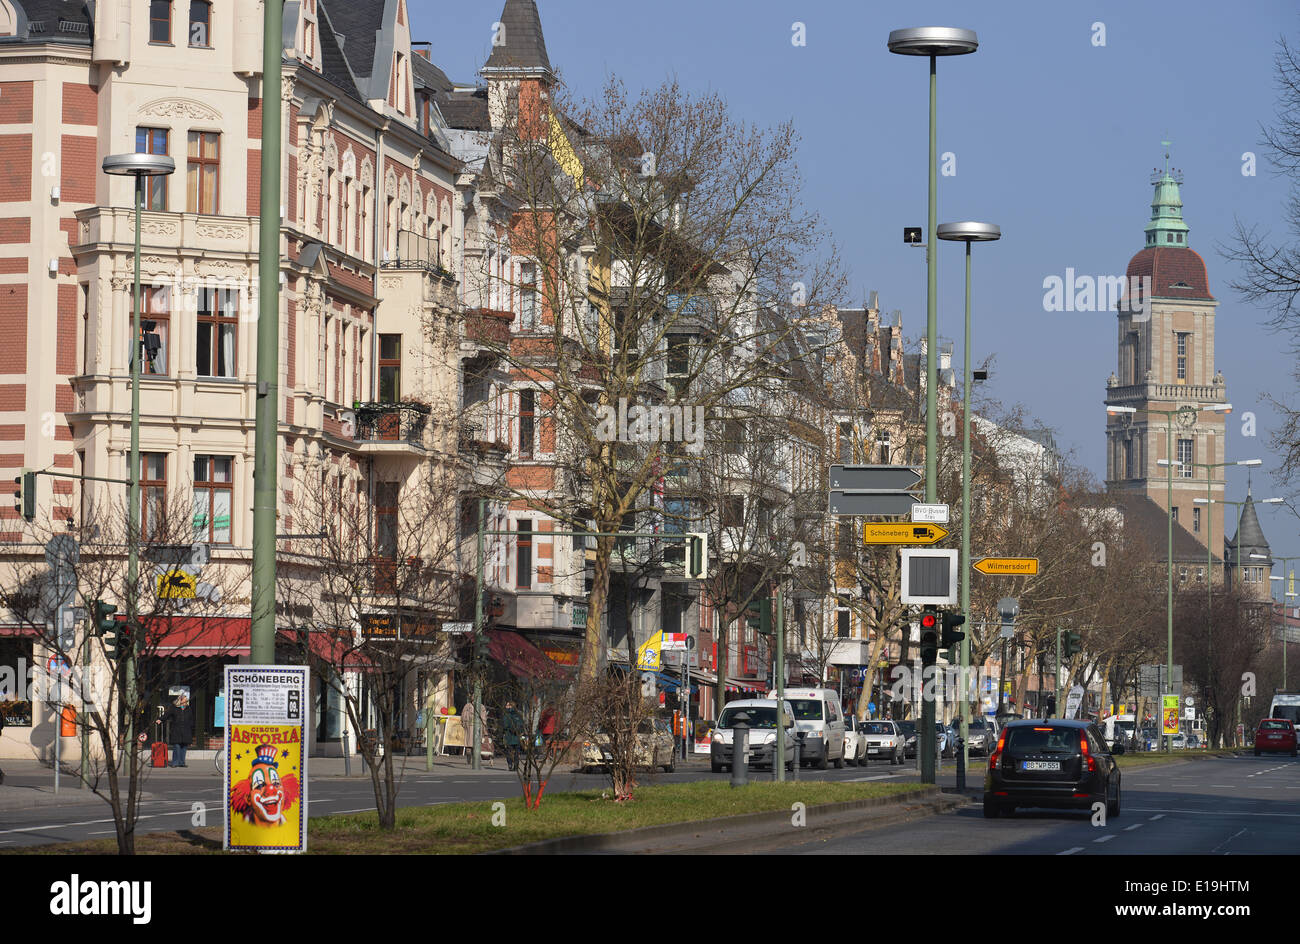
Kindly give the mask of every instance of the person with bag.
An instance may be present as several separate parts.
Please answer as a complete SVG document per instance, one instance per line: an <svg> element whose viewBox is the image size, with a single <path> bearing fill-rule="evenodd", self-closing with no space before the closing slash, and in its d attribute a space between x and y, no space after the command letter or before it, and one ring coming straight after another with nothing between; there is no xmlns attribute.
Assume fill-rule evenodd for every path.
<svg viewBox="0 0 1300 944"><path fill-rule="evenodd" d="M170 735L169 740L173 753L169 767L186 767L186 752L193 740L194 730L194 713L189 704L188 696L180 695L160 720L160 724L170 722Z"/></svg>
<svg viewBox="0 0 1300 944"><path fill-rule="evenodd" d="M509 770L517 770L524 731L524 720L516 708L514 702L507 702L503 714L504 745Z"/></svg>

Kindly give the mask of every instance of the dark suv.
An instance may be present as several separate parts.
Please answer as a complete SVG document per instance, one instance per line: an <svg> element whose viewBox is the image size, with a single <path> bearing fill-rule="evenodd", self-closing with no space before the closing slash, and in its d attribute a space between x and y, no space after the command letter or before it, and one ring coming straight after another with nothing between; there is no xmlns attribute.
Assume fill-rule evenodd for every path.
<svg viewBox="0 0 1300 944"><path fill-rule="evenodd" d="M1056 719L1013 722L1004 727L990 757L985 781L984 815L989 818L1012 813L1017 806L1038 807L1062 807L1090 809L1094 803L1105 802L1108 817L1119 816L1121 779L1120 770L1104 738L1093 722ZM1122 745L1113 748L1116 754L1123 752Z"/></svg>

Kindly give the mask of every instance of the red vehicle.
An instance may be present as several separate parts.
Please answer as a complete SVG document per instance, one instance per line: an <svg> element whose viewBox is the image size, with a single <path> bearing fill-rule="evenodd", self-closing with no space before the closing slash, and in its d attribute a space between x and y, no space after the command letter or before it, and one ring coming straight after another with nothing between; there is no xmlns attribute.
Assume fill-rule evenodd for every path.
<svg viewBox="0 0 1300 944"><path fill-rule="evenodd" d="M1286 719L1263 719L1260 724L1256 734L1254 753L1257 757L1263 752L1287 752L1293 757L1297 757L1297 735L1293 723Z"/></svg>

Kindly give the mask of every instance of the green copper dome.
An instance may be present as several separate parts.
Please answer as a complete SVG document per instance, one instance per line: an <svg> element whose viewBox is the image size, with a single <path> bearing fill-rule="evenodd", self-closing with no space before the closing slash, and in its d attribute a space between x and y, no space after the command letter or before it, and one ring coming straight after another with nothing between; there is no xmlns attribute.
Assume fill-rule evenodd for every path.
<svg viewBox="0 0 1300 944"><path fill-rule="evenodd" d="M1182 218L1182 203L1180 195L1181 172L1171 170L1168 165L1169 153L1165 152L1166 165L1163 173L1157 172L1153 174L1154 194L1151 206L1152 214L1145 230L1145 248L1182 248L1187 246L1187 235L1189 228Z"/></svg>

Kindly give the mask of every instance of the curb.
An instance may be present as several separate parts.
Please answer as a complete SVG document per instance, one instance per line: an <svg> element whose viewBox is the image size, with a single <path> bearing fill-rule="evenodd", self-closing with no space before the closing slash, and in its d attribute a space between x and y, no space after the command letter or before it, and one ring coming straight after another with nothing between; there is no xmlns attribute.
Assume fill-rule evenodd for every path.
<svg viewBox="0 0 1300 944"><path fill-rule="evenodd" d="M648 827L622 832L563 837L484 853L490 855L530 855L598 851L620 851L621 847L632 845L642 847L658 842L699 838L709 831L725 832L752 827L774 826L789 827L790 809L779 809L771 811ZM852 810L904 805L909 802L931 807L931 814L966 802L966 798L941 793L937 787L928 785L923 789L885 797L875 797L807 807L809 828L817 826L817 820L829 818ZM719 844L729 841L725 835L717 836Z"/></svg>
<svg viewBox="0 0 1300 944"><path fill-rule="evenodd" d="M95 805L111 808L107 799L89 791L81 791L74 788L68 791L62 791L58 794L24 787L0 788L0 813L14 810L33 809L45 807L56 808L88 806ZM141 793L139 797L140 802L155 800L154 794ZM21 790L28 795L22 796L8 796L8 790Z"/></svg>

